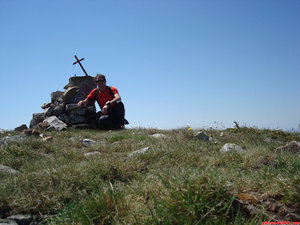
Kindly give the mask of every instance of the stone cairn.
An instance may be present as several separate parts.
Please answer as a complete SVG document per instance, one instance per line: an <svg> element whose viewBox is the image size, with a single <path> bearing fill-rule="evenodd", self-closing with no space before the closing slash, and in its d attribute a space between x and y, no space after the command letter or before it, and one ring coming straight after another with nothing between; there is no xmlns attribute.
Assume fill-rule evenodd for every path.
<svg viewBox="0 0 300 225"><path fill-rule="evenodd" d="M49 129L54 127L56 130L60 130L66 127L72 127L77 129L92 128L96 128L95 121L96 109L94 105L79 109L77 106L78 101L85 99L88 94L95 88L96 88L96 84L93 77L89 76L77 76L69 78L69 83L64 87L65 91L56 91L51 93L51 102L42 104L41 108L45 111L41 113L34 113L30 125L30 129ZM64 124L61 126L50 126L53 121L60 124Z"/></svg>

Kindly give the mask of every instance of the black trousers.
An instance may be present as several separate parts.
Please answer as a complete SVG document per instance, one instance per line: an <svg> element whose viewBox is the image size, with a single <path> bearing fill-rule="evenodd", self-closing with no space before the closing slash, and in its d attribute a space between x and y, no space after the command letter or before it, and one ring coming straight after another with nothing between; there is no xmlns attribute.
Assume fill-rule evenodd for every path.
<svg viewBox="0 0 300 225"><path fill-rule="evenodd" d="M124 126L124 122L125 112L124 104L120 101L117 101L114 106L109 108L108 113L109 114L102 115L101 111L98 116L97 123L98 128L106 130L119 129Z"/></svg>

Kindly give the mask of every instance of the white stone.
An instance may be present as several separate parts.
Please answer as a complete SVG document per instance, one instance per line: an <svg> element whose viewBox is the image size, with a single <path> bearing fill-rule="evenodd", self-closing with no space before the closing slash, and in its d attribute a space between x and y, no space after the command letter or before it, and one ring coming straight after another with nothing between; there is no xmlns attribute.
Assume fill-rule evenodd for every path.
<svg viewBox="0 0 300 225"><path fill-rule="evenodd" d="M8 166L6 166L2 164L0 164L0 171L1 171L13 174L17 174L18 172L18 171Z"/></svg>
<svg viewBox="0 0 300 225"><path fill-rule="evenodd" d="M150 135L150 137L157 138L166 138L166 135L157 133L158 134L154 134Z"/></svg>
<svg viewBox="0 0 300 225"><path fill-rule="evenodd" d="M90 139L83 139L82 142L83 145L87 147L87 146L94 145L98 142L95 141Z"/></svg>
<svg viewBox="0 0 300 225"><path fill-rule="evenodd" d="M86 156L93 156L98 155L101 153L97 151L92 151L94 152L90 152L83 154Z"/></svg>
<svg viewBox="0 0 300 225"><path fill-rule="evenodd" d="M145 147L141 149L133 152L128 155L130 157L140 154L142 154L150 150L150 147Z"/></svg>
<svg viewBox="0 0 300 225"><path fill-rule="evenodd" d="M244 152L244 150L241 146L231 143L226 143L220 150L221 153L225 153L234 152L240 153Z"/></svg>
<svg viewBox="0 0 300 225"><path fill-rule="evenodd" d="M49 126L47 129L50 130L48 129L52 129L54 128L56 130L60 131L67 128L67 124L66 124L60 120L55 116L52 116L47 118L42 122L48 122Z"/></svg>

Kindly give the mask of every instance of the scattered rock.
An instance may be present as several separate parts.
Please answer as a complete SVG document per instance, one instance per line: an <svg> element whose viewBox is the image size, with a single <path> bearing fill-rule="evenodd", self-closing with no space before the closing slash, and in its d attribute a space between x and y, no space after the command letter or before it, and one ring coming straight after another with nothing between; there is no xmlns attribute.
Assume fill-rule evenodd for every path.
<svg viewBox="0 0 300 225"><path fill-rule="evenodd" d="M75 86L71 87L68 87L65 91L62 98L63 98L64 102L69 103L70 103L75 95L79 90L79 87Z"/></svg>
<svg viewBox="0 0 300 225"><path fill-rule="evenodd" d="M44 109L49 108L51 104L52 103L45 103L41 105L41 108Z"/></svg>
<svg viewBox="0 0 300 225"><path fill-rule="evenodd" d="M19 225L28 225L32 222L33 218L31 215L12 215L6 218L9 220L13 220L14 221Z"/></svg>
<svg viewBox="0 0 300 225"><path fill-rule="evenodd" d="M67 125L56 117L57 116L52 116L47 118L42 122L47 122L49 125L48 129L47 127L48 131L50 129L54 129L60 131L67 128Z"/></svg>
<svg viewBox="0 0 300 225"><path fill-rule="evenodd" d="M42 137L42 141L44 142L48 142L53 140L53 137L52 136L48 136L46 137Z"/></svg>
<svg viewBox="0 0 300 225"><path fill-rule="evenodd" d="M0 219L0 225L18 225L14 220L2 219Z"/></svg>
<svg viewBox="0 0 300 225"><path fill-rule="evenodd" d="M60 105L59 105L55 106L55 107L53 111L53 115L56 116L57 116L64 113L64 107Z"/></svg>
<svg viewBox="0 0 300 225"><path fill-rule="evenodd" d="M32 130L31 135L35 135L33 136L39 137L41 133L42 132L37 131L39 130L33 129Z"/></svg>
<svg viewBox="0 0 300 225"><path fill-rule="evenodd" d="M196 133L195 138L199 139L198 140L206 142L209 141L209 136L207 135L203 132L197 132L197 135Z"/></svg>
<svg viewBox="0 0 300 225"><path fill-rule="evenodd" d="M300 153L300 142L296 141L293 141L289 143L284 146L283 146L276 148L276 150L274 151L279 152L290 152L296 154L296 153Z"/></svg>
<svg viewBox="0 0 300 225"><path fill-rule="evenodd" d="M65 92L59 91L55 91L57 92L52 92L51 95L51 102L54 103L54 102L60 100L58 99L63 97L63 93Z"/></svg>
<svg viewBox="0 0 300 225"><path fill-rule="evenodd" d="M67 112L71 112L73 110L78 109L78 105L76 104L67 104L66 106L66 110Z"/></svg>
<svg viewBox="0 0 300 225"><path fill-rule="evenodd" d="M150 147L145 147L141 149L133 152L128 155L130 157L140 154L142 154L150 150Z"/></svg>
<svg viewBox="0 0 300 225"><path fill-rule="evenodd" d="M47 121L43 121L43 122L38 123L37 128L43 130L47 129L50 125L49 124Z"/></svg>
<svg viewBox="0 0 300 225"><path fill-rule="evenodd" d="M240 153L244 152L244 150L241 146L231 143L226 143L220 150L221 153L225 153L234 152Z"/></svg>
<svg viewBox="0 0 300 225"><path fill-rule="evenodd" d="M37 123L44 122L42 121L46 118L45 117L44 113L35 113L34 112L33 117L30 123L30 128L37 128L35 127L39 124Z"/></svg>
<svg viewBox="0 0 300 225"><path fill-rule="evenodd" d="M69 140L73 142L75 142L76 141L75 137L70 137Z"/></svg>
<svg viewBox="0 0 300 225"><path fill-rule="evenodd" d="M93 145L95 145L97 142L93 140L89 139L83 139L82 142L82 144L86 147Z"/></svg>
<svg viewBox="0 0 300 225"><path fill-rule="evenodd" d="M46 117L51 117L53 115L54 109L51 107L44 109L44 112L43 112Z"/></svg>
<svg viewBox="0 0 300 225"><path fill-rule="evenodd" d="M5 173L15 174L20 173L18 171L8 166L6 166L2 164L0 164L0 171L7 172Z"/></svg>
<svg viewBox="0 0 300 225"><path fill-rule="evenodd" d="M154 134L150 135L150 137L155 138L166 138L167 136L166 135L157 133L158 134Z"/></svg>
<svg viewBox="0 0 300 225"><path fill-rule="evenodd" d="M21 135L15 135L13 136L6 136L5 139L6 142L20 142L25 140L27 138L25 136Z"/></svg>
<svg viewBox="0 0 300 225"><path fill-rule="evenodd" d="M92 151L94 152L90 152L83 154L86 156L94 156L100 154L100 152L96 151Z"/></svg>
<svg viewBox="0 0 300 225"><path fill-rule="evenodd" d="M14 129L16 131L22 131L29 128L27 126L26 124L23 124L19 126Z"/></svg>
<svg viewBox="0 0 300 225"><path fill-rule="evenodd" d="M26 135L26 136L30 136L32 132L32 129L26 129L25 131L24 129L22 133Z"/></svg>

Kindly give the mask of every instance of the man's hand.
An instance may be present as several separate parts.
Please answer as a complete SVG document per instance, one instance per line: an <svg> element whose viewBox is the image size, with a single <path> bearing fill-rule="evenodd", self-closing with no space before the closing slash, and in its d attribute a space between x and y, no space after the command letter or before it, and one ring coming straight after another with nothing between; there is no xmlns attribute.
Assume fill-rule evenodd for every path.
<svg viewBox="0 0 300 225"><path fill-rule="evenodd" d="M110 106L110 101L106 102L106 103L102 109L102 114L107 114L108 112L108 110Z"/></svg>
<svg viewBox="0 0 300 225"><path fill-rule="evenodd" d="M86 106L86 100L82 100L77 103L77 104L79 108L81 108L85 106Z"/></svg>

